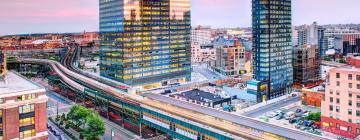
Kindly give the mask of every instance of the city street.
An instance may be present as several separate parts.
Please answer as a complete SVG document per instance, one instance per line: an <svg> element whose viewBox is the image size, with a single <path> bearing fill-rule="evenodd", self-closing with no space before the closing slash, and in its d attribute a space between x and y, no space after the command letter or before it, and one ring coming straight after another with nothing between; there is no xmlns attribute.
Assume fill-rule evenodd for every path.
<svg viewBox="0 0 360 140"><path fill-rule="evenodd" d="M197 72L203 75L204 76L210 81L216 80L223 79L226 77L224 76L219 74L213 71L208 68L207 64L203 63L200 64L196 65L193 65L192 67L194 72Z"/></svg>

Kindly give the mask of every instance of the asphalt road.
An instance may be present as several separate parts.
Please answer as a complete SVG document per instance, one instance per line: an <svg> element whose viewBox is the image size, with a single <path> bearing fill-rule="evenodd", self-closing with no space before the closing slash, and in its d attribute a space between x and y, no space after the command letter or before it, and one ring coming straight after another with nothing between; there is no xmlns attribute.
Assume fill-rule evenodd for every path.
<svg viewBox="0 0 360 140"><path fill-rule="evenodd" d="M296 96L298 97L288 98L278 102L272 103L274 104L269 104L259 108L253 110L242 114L243 115L254 118L259 116L265 113L270 111L274 111L280 109L282 107L292 104L301 100L301 98L300 96Z"/></svg>
<svg viewBox="0 0 360 140"><path fill-rule="evenodd" d="M202 63L198 65L194 65L193 67L193 71L196 72L200 73L201 74L206 77L209 81L217 80L225 78L225 77L221 75L216 73L217 72L212 71L207 68L207 64Z"/></svg>

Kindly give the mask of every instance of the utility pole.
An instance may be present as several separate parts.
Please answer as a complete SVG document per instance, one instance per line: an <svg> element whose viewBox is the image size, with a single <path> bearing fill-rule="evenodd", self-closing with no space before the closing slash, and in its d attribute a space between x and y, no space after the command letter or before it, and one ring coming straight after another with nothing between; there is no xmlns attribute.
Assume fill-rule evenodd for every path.
<svg viewBox="0 0 360 140"><path fill-rule="evenodd" d="M56 112L57 116L56 117L60 116L59 115L58 113L59 109L59 103L58 105L59 102L57 100L56 108L57 106L56 110L57 108Z"/></svg>

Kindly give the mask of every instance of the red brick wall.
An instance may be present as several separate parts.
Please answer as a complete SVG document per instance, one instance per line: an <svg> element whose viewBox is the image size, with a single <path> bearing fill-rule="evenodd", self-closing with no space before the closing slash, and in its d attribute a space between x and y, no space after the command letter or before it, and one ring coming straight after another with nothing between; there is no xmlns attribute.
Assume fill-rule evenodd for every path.
<svg viewBox="0 0 360 140"><path fill-rule="evenodd" d="M35 128L37 133L47 131L47 120L46 107L46 103L39 103L41 104L36 104L35 107Z"/></svg>
<svg viewBox="0 0 360 140"><path fill-rule="evenodd" d="M356 59L352 57L347 57L347 63L357 68L360 68L360 59Z"/></svg>
<svg viewBox="0 0 360 140"><path fill-rule="evenodd" d="M322 130L330 132L338 135L345 136L350 138L354 138L358 136L360 133L357 133L357 129L360 129L360 125L358 125L355 123L351 123L346 121L338 120L334 118L332 118L321 116L322 128ZM342 130L340 128L336 128L336 124L340 124L338 125L340 126L347 129L348 126L350 126L352 127L352 131ZM324 126L324 123L332 123L332 126ZM353 121L355 121L354 119Z"/></svg>
<svg viewBox="0 0 360 140"><path fill-rule="evenodd" d="M4 110L3 117L3 121L4 135L4 139L9 139L18 138L19 136L19 119L18 107Z"/></svg>

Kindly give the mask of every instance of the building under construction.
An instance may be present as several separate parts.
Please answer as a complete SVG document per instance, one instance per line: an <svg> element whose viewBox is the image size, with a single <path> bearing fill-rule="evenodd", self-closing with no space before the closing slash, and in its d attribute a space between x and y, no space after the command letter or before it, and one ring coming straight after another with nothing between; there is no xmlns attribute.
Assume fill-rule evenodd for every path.
<svg viewBox="0 0 360 140"><path fill-rule="evenodd" d="M300 85L306 85L312 83L314 83L320 80L320 73L319 75L320 69L320 64L319 47L315 45L305 45L300 47L296 47L294 50L294 62L293 60L294 66L294 80L295 84Z"/></svg>

